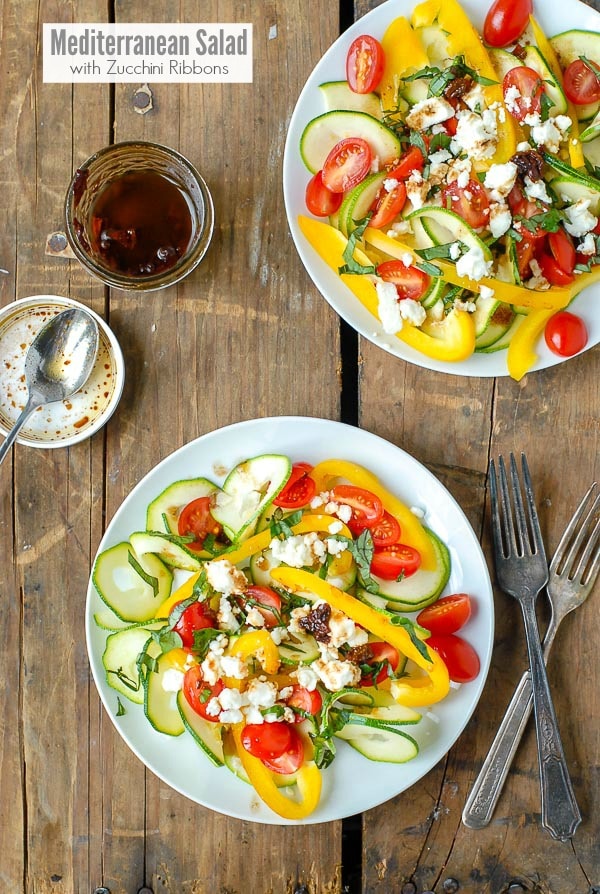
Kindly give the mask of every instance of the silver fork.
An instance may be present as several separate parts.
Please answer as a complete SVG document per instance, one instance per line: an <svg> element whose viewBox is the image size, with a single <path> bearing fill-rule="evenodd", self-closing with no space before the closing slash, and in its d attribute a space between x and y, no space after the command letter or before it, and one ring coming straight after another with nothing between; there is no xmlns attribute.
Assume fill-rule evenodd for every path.
<svg viewBox="0 0 600 894"><path fill-rule="evenodd" d="M600 493L596 493L596 483L593 483L582 500L564 532L551 562L547 590L551 607L551 616L543 644L544 661L547 661L557 630L565 616L584 603L593 588L600 571ZM484 828L490 822L511 764L531 713L532 705L531 674L528 670L523 674L465 805L462 818L465 825L474 829Z"/></svg>
<svg viewBox="0 0 600 894"><path fill-rule="evenodd" d="M548 570L526 457L521 453L522 471L527 507L526 516L515 458L511 452L510 459L511 487L509 491L504 460L499 458L500 500L499 505L495 465L490 463L490 491L494 555L497 579L501 589L519 601L523 615L531 675L541 788L541 810L542 824L556 840L566 840L572 837L582 818L574 794L565 758L543 658L535 609L536 597L548 581Z"/></svg>

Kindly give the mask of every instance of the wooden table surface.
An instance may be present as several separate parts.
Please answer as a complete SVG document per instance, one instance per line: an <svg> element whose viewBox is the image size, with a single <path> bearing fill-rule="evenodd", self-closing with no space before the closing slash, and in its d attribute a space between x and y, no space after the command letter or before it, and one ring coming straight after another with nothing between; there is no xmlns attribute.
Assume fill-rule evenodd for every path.
<svg viewBox="0 0 600 894"><path fill-rule="evenodd" d="M284 139L297 95L313 66L343 28L377 2L327 3L317 0L184 0L168 5L158 0L3 0L0 24L0 165L4 214L0 237L0 304L40 292L71 296L103 315L120 340L126 360L126 384L119 410L100 434L68 450L35 450L18 445L0 469L0 653L2 661L0 696L0 894L107 894L160 894L355 894L420 894L424 892L584 894L600 890L600 592L564 623L549 669L567 757L584 818L572 844L553 841L541 828L534 731L529 726L491 825L480 833L461 824L462 807L526 660L519 609L496 591L496 633L492 664L480 706L454 748L419 784L374 810L342 822L298 827L263 826L224 817L187 800L156 779L126 747L101 705L90 674L84 635L85 596L91 562L107 523L131 489L160 459L201 434L238 420L283 414L320 416L350 422L400 445L435 473L462 505L490 558L486 505L488 460L500 452L527 450L549 554L588 484L598 478L600 352L596 348L562 366L529 375L518 384L507 378L478 380L433 373L395 359L347 329L313 287L292 244L284 212L281 184ZM166 291L141 295L106 290L72 261L45 255L46 234L63 228L63 197L73 171L89 154L110 142L134 138L154 140L178 148L202 169L216 203L216 231L208 255L192 277ZM44 85L41 74L40 26L42 22L97 22L114 21L252 22L254 27L254 83L250 85L152 85L153 110L138 115L132 98L137 85Z"/></svg>

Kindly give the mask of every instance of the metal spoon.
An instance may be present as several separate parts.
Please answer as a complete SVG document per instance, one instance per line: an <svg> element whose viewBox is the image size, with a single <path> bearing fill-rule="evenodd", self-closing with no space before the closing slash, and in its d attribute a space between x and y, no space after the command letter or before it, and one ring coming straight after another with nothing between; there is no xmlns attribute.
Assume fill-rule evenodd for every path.
<svg viewBox="0 0 600 894"><path fill-rule="evenodd" d="M82 309L70 308L54 316L38 333L28 351L25 362L25 377L28 390L28 399L26 405L0 448L0 464L14 442L20 429L34 410L49 403L63 400L78 391L90 376L96 357L99 337L97 323L91 315Z"/></svg>

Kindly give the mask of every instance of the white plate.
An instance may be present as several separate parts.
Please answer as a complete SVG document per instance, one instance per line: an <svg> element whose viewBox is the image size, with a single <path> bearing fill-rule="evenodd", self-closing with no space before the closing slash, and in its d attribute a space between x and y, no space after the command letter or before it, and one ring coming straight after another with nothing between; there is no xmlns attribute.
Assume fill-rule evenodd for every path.
<svg viewBox="0 0 600 894"><path fill-rule="evenodd" d="M307 123L326 110L318 87L323 82L345 79L345 60L349 46L358 35L368 33L380 40L392 20L401 15L409 16L417 0L388 0L352 25L326 52L309 77L300 95L290 122L284 154L283 179L285 205L292 236L302 261L315 285L337 313L364 337L393 355L422 367L456 375L483 376L507 376L506 351L489 354L475 354L467 360L459 363L442 362L429 358L406 345L392 335L385 333L379 321L371 315L343 283L335 272L320 258L301 233L296 219L299 214L308 214L305 203L305 190L311 175L302 162L299 150L300 138ZM554 4L547 0L536 4L535 12L546 34L551 35L577 28L596 31L600 30L600 14L577 0L563 0ZM575 300L574 309L585 321L589 336L587 350L600 341L600 284L589 288ZM477 28L481 29L489 3L478 0L463 0L462 5ZM564 361L549 351L542 337L538 346L540 358L533 369L542 369Z"/></svg>
<svg viewBox="0 0 600 894"><path fill-rule="evenodd" d="M447 592L469 592L474 599L475 611L461 634L475 646L482 662L478 679L451 691L446 699L410 733L418 739L422 750L416 759L402 766L369 762L344 742L339 743L338 756L323 775L323 791L320 806L305 822L312 823L328 821L359 813L383 802L413 785L447 753L462 731L480 698L489 666L493 640L493 609L491 585L485 561L476 537L460 507L433 475L404 451L367 432L327 420L297 417L280 417L240 423L212 432L186 445L161 462L136 487L115 514L100 545L99 551L127 539L133 531L144 529L147 504L159 493L176 480L202 475L222 484L223 473L243 459L266 452L278 452L313 463L338 455L364 465L378 475L384 484L410 505L426 510L425 522L449 547L453 564ZM261 802L252 789L224 768L214 768L188 734L173 738L156 732L145 718L142 707L126 701L126 714L117 718L117 693L107 685L101 660L107 633L96 626L92 615L104 606L90 581L87 598L86 623L88 649L94 679L105 707L121 736L144 764L166 783L194 801L224 814L256 822L281 824L285 822Z"/></svg>

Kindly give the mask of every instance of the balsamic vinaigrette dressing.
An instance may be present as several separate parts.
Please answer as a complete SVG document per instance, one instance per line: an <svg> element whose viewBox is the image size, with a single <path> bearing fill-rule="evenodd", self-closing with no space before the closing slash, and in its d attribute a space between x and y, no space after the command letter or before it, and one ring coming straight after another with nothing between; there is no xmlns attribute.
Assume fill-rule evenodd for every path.
<svg viewBox="0 0 600 894"><path fill-rule="evenodd" d="M92 250L106 267L123 275L148 276L158 274L174 266L185 253L193 235L193 219L188 199L175 182L163 175L150 170L140 170L126 173L110 181L98 194L91 207L89 233Z"/></svg>

